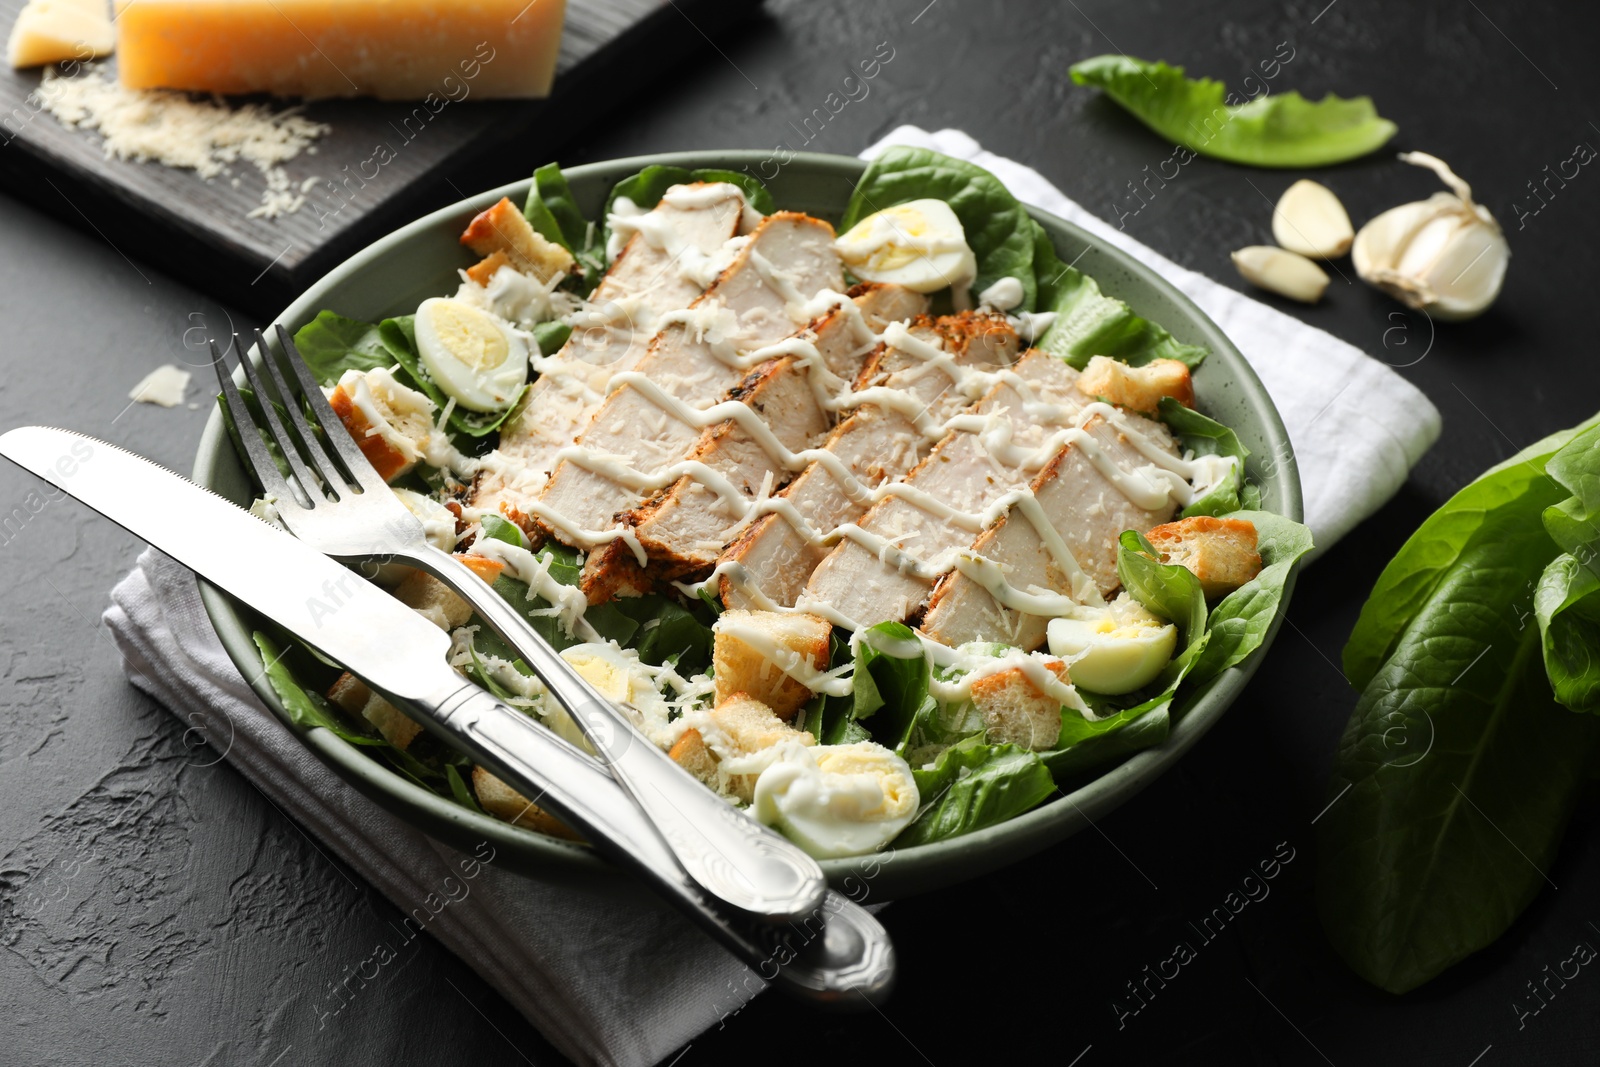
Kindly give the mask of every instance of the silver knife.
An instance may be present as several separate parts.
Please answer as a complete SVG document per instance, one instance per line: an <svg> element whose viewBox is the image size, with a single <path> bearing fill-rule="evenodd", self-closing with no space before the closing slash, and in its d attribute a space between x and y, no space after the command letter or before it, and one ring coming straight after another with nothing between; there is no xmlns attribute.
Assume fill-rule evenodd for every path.
<svg viewBox="0 0 1600 1067"><path fill-rule="evenodd" d="M0 435L0 454L123 526L335 662L581 833L600 853L633 874L767 979L806 999L841 1006L881 1002L895 980L895 954L886 932L870 912L830 889L813 917L779 926L721 905L698 886L633 801L599 762L469 681L447 664L450 636L353 572L210 491L118 446L58 428L22 427Z"/></svg>

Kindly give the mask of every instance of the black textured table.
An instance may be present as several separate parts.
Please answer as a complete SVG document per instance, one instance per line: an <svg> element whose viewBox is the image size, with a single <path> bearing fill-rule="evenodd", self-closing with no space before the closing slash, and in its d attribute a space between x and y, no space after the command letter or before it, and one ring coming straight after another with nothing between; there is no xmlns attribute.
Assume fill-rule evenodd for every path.
<svg viewBox="0 0 1600 1067"><path fill-rule="evenodd" d="M1172 149L1066 76L1076 58L1123 49L1237 83L1287 40L1294 56L1276 83L1313 95L1370 93L1402 130L1393 147L1424 149L1451 161L1508 228L1514 256L1502 301L1477 323L1434 331L1362 285L1336 276L1324 305L1297 314L1397 366L1444 412L1444 436L1393 503L1304 573L1280 639L1247 693L1176 770L1096 827L1030 861L954 889L898 902L883 915L905 963L901 990L882 1013L826 1018L766 996L692 1043L678 1062L965 1062L978 1052L1052 1063L1592 1064L1600 1054L1600 978L1585 974L1520 1025L1512 1004L1580 939L1600 943L1600 838L1592 802L1581 809L1540 898L1495 946L1403 999L1365 987L1332 955L1314 919L1313 832L1335 743L1356 698L1337 668L1341 645L1381 565L1428 511L1489 463L1600 408L1593 325L1600 177L1585 171L1534 200L1531 189L1583 142L1600 146L1595 16L1587 9L1468 0L1410 6L1359 0L1279 4L782 0L755 26L690 48L669 77L556 153L564 164L673 148L778 146L852 153L901 122L966 128L993 150L1034 165L1070 194L1177 261L1237 286L1228 251L1269 239L1270 200L1294 177L1198 160L1138 202L1129 193ZM349 1013L323 1022L315 1005L389 931L399 912L340 867L207 749L186 745L185 726L130 688L98 615L140 546L75 505L29 498L33 482L0 469L0 589L0 1064L553 1063L560 1057L463 964L426 939ZM243 317L147 266L147 255L63 208L52 217L0 198L0 425L51 422L107 437L187 471L207 410L128 405L127 390L156 365L199 358L193 340ZM1277 879L1134 1014L1126 994L1264 858L1288 858ZM1436 186L1385 152L1331 176L1357 221ZM805 121L881 41L894 50L868 95L808 130ZM533 143L457 181L482 187L523 174L553 149Z"/></svg>

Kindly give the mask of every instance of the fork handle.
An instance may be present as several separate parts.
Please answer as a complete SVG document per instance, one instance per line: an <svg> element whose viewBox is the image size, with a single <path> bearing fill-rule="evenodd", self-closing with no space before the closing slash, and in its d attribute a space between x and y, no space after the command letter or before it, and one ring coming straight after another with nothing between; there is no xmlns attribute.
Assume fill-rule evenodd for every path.
<svg viewBox="0 0 1600 1067"><path fill-rule="evenodd" d="M866 909L834 890L827 890L812 910L787 927L776 926L757 916L723 907L690 878L642 810L597 761L450 670L433 697L417 700L394 695L434 732L467 749L473 758L563 819L617 865L633 873L765 979L806 1000L843 1009L860 1005L848 995L857 994L869 1004L881 1003L892 987L896 970L895 952L886 931Z"/></svg>
<svg viewBox="0 0 1600 1067"><path fill-rule="evenodd" d="M733 808L689 774L631 724L626 716L584 679L492 588L452 555L429 545L426 550L406 554L406 559L438 578L470 603L482 619L520 655L559 704L566 709L618 783L627 791L681 866L706 892L735 908L772 922L788 923L813 913L822 902L827 885L819 865L797 846Z"/></svg>

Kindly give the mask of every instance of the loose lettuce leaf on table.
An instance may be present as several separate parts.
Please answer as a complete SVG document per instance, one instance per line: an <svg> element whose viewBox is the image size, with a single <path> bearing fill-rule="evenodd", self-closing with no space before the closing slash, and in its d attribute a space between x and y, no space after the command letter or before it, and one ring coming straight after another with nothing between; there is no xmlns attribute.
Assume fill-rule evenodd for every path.
<svg viewBox="0 0 1600 1067"><path fill-rule="evenodd" d="M1600 421L1593 418L1582 425L1550 435L1494 467L1452 497L1420 526L1384 569L1361 612L1343 654L1344 671L1349 682L1359 690L1366 687L1448 573L1459 564L1462 555L1483 540L1496 537L1505 522L1517 528L1532 514L1534 523L1542 510L1563 502L1569 492L1547 475L1544 467L1560 448ZM1542 564L1557 554L1554 544Z"/></svg>
<svg viewBox="0 0 1600 1067"><path fill-rule="evenodd" d="M1539 893L1600 739L1600 720L1556 705L1541 661L1539 629L1518 623L1515 607L1541 572L1552 548L1536 522L1537 511L1523 506L1519 522L1495 522L1496 537L1473 540L1448 567L1368 682L1340 742L1328 795L1331 805L1319 822L1318 906L1324 928L1337 952L1363 979L1394 993L1406 992L1495 940Z"/></svg>
<svg viewBox="0 0 1600 1067"><path fill-rule="evenodd" d="M1256 167L1289 168L1315 167L1355 159L1377 150L1398 132L1394 123L1378 116L1369 96L1345 99L1329 94L1315 103L1294 92L1266 94L1242 104L1230 104L1221 81L1185 78L1184 68L1117 55L1102 55L1072 65L1070 73L1074 83L1100 88L1144 124L1164 138L1208 156Z"/></svg>
<svg viewBox="0 0 1600 1067"><path fill-rule="evenodd" d="M1492 469L1451 498L1409 539L1379 578L1345 651L1346 672L1363 692L1341 742L1328 795L1335 801L1319 824L1318 901L1324 927L1337 952L1365 979L1395 993L1413 988L1496 939L1539 892L1600 740L1600 719L1568 711L1555 701L1562 691L1582 704L1588 670L1557 647L1557 668L1547 675L1549 620L1576 610L1568 622L1588 624L1592 602L1576 559L1566 564L1540 519L1568 493L1545 469L1555 454L1595 423L1550 436ZM1543 611L1545 625L1531 625L1534 610Z"/></svg>
<svg viewBox="0 0 1600 1067"><path fill-rule="evenodd" d="M1563 553L1546 566L1535 591L1534 607L1539 627L1545 671L1557 701L1573 711L1600 712L1600 577L1571 554Z"/></svg>
<svg viewBox="0 0 1600 1067"><path fill-rule="evenodd" d="M1564 552L1547 566L1535 593L1535 611L1539 624L1546 670L1558 702L1575 711L1600 712L1600 425L1578 434L1552 457L1545 468L1550 477L1572 493L1572 497L1546 509L1541 519L1546 530Z"/></svg>

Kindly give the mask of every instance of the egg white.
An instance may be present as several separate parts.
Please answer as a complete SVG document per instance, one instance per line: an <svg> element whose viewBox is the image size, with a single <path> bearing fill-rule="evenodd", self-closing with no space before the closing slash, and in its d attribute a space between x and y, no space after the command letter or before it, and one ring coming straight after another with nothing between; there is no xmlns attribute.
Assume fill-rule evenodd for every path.
<svg viewBox="0 0 1600 1067"><path fill-rule="evenodd" d="M931 198L906 202L869 215L836 240L835 248L844 264L856 277L864 281L899 285L920 293L932 293L945 288L966 289L976 277L976 257L967 242L961 222L945 201Z"/></svg>
<svg viewBox="0 0 1600 1067"><path fill-rule="evenodd" d="M414 321L418 355L430 379L462 407L477 412L500 412L512 403L527 380L529 369L529 351L526 339L507 322L481 308L458 298L429 298L419 306Z"/></svg>
<svg viewBox="0 0 1600 1067"><path fill-rule="evenodd" d="M897 754L871 741L828 746L783 745L757 779L752 810L758 820L777 829L814 858L826 858L866 854L880 849L900 833L916 816L921 800L909 766Z"/></svg>
<svg viewBox="0 0 1600 1067"><path fill-rule="evenodd" d="M1050 651L1067 662L1069 676L1075 686L1096 694L1119 695L1132 692L1154 681L1174 655L1177 643L1177 628L1150 613L1124 592L1107 606L1081 608L1072 616L1052 619L1047 628Z"/></svg>

